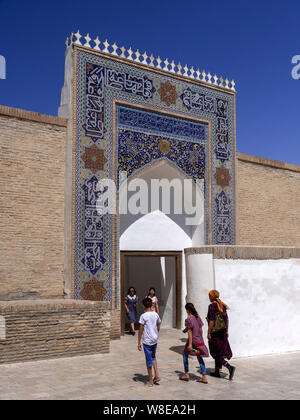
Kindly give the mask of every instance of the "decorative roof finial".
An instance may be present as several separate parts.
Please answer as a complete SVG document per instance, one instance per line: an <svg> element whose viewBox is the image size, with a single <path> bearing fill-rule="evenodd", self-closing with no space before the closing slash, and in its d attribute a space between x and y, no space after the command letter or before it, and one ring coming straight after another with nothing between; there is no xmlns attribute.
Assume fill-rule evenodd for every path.
<svg viewBox="0 0 300 420"><path fill-rule="evenodd" d="M159 56L155 58L152 53L149 57L145 51L143 55L141 55L138 49L134 52L131 47L127 50L124 46L119 48L115 42L111 46L106 39L103 43L97 38L93 40L93 42L88 33L84 38L86 42L82 45L81 40L82 36L78 30L75 34L72 31L70 38L67 38L66 45L68 48L71 44L78 45L115 56L132 61L134 61L146 66L159 69L166 72L183 76L188 78L197 80L207 84L220 87L223 89L236 92L234 79L230 83L228 78L224 79L221 76L220 78L215 74L213 77L210 73L206 73L204 69L201 73L199 69L197 69L195 77L195 71L193 67L189 68L185 65L184 69L179 62L176 66L173 59L170 63L167 58L163 61ZM95 45L90 44L91 40ZM181 73L183 69L184 73ZM140 59L142 57L142 62ZM163 68L161 65L163 63Z"/></svg>

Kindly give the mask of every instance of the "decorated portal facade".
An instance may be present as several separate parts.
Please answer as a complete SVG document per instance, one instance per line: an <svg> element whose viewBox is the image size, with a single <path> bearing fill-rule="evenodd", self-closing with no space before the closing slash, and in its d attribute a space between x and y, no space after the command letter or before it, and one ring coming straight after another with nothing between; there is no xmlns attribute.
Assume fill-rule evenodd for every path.
<svg viewBox="0 0 300 420"><path fill-rule="evenodd" d="M72 181L67 182L67 187L72 185L72 206L69 206L70 230L66 243L70 243L68 254L71 259L71 275L69 281L70 294L76 299L101 300L110 302L112 311L120 310L120 282L119 215L99 215L95 206L100 193L97 186L99 180L109 178L119 187L119 173L124 170L130 180L140 172L160 162L166 162L195 183L200 179L204 184L204 244L231 245L236 244L235 207L235 91L233 82L202 73L177 65L166 60L163 67L160 60L144 54L142 60L139 53L109 45L103 42L102 52L97 39L92 47L88 35L84 46L80 41L81 35L72 35L66 51L66 73L60 115L69 117L69 139L72 144Z"/></svg>
<svg viewBox="0 0 300 420"><path fill-rule="evenodd" d="M300 337L294 326L300 322L299 316L290 320L289 313L299 314L300 244L300 166L235 152L235 82L175 63L103 42L76 32L67 43L65 62L65 80L58 117L0 105L0 170L3 175L0 189L2 246L0 256L0 363L108 352L110 339L120 337L121 327L126 326L122 300L129 286L135 285L141 301L151 285L157 288L163 328L182 327L186 299L192 301L203 320L207 314L208 290L217 288L230 307L231 343L236 357L300 350ZM106 179L116 181L118 203L131 202L124 186L124 173L129 185L150 184L153 180L188 181L199 195L201 222L195 226L186 226L186 213L170 214L154 207L144 214L126 213L102 215L97 212L96 202L106 194L98 185ZM259 328L271 314L276 314L276 321L270 323L270 328ZM242 338L239 331L247 328ZM28 340L28 330L33 332Z"/></svg>

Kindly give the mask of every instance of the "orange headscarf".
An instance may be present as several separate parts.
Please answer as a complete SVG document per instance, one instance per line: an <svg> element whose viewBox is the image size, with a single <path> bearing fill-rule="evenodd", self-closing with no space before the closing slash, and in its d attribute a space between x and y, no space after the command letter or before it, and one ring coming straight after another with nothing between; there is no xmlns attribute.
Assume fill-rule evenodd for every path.
<svg viewBox="0 0 300 420"><path fill-rule="evenodd" d="M216 290L212 290L209 292L209 296L216 302L218 306L218 310L223 313L224 312L223 307L223 305L226 309L226 310L230 308L223 302L219 299L220 293Z"/></svg>

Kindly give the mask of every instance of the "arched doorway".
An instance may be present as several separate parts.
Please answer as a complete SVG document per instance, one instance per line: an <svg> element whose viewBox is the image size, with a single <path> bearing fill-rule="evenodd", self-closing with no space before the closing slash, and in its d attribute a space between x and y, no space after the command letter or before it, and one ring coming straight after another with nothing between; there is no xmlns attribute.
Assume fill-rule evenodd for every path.
<svg viewBox="0 0 300 420"><path fill-rule="evenodd" d="M125 171L129 176L134 175L145 166L152 167L162 157L182 169L187 177L191 176L194 180L205 179L205 244L235 244L235 91L221 84L208 82L183 74L180 69L178 74L139 61L137 56L135 60L118 57L115 51L108 56L106 51L86 47L78 39L69 46L66 61L66 86L70 87L70 108L74 111L68 125L66 184L66 248L65 293L77 299L91 299L95 291L101 288L102 300L110 302L111 314L111 337L119 337L121 292L120 287L119 243L120 233L119 215L115 213L101 217L96 212L95 204L100 194L97 187L99 180L108 179L118 186L118 171ZM193 235L183 228L194 244L201 244L203 235L193 227Z"/></svg>
<svg viewBox="0 0 300 420"><path fill-rule="evenodd" d="M129 286L134 286L137 290L140 300L140 304L138 308L138 316L142 310L141 302L151 286L156 288L160 304L160 313L163 327L174 327L181 328L186 292L186 281L184 260L182 254L184 248L204 244L204 199L203 192L192 183L192 194L184 195L184 182L187 178L180 171L165 160L161 160L150 167L143 169L134 177L130 178L126 186L127 191L120 189L120 201L125 200L129 202L136 192L134 186L141 188L143 185L147 187L148 213L120 214L120 241L121 263L121 294L122 304L121 329L123 333L126 319L123 300ZM164 180L175 186L170 193L170 206L168 214L164 213L163 193L167 191L161 191L160 199L153 202L153 190L151 189L153 180ZM198 225L189 225L188 219L193 199L198 205ZM175 206L178 201L182 201L182 212L178 213ZM176 189L176 182L182 185L182 189Z"/></svg>

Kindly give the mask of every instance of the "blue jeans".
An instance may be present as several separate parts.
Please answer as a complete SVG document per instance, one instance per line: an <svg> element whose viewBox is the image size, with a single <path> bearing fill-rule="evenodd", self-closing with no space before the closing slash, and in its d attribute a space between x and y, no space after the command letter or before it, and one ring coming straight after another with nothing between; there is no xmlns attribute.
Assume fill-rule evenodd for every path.
<svg viewBox="0 0 300 420"><path fill-rule="evenodd" d="M197 356L198 362L199 362L202 375L206 375L206 369L204 361L202 357L201 356ZM189 365L188 358L188 354L183 353L183 357L184 369L185 373L188 373L189 371Z"/></svg>
<svg viewBox="0 0 300 420"><path fill-rule="evenodd" d="M157 344L151 346L149 345L143 344L144 351L146 359L146 363L147 367L152 367L153 365L153 361L156 361L156 352Z"/></svg>

